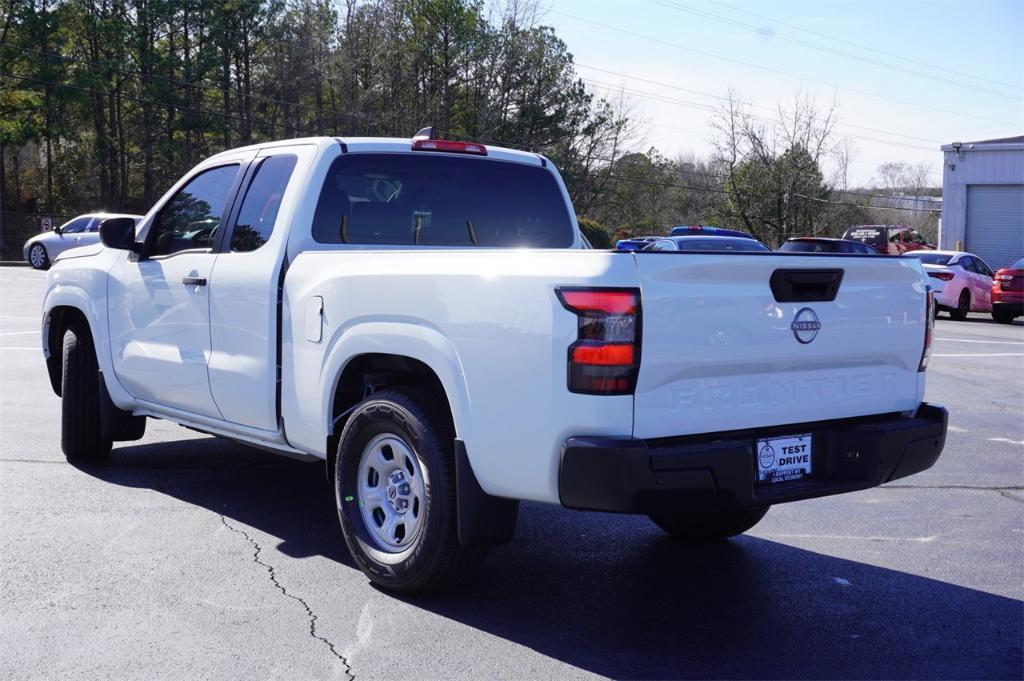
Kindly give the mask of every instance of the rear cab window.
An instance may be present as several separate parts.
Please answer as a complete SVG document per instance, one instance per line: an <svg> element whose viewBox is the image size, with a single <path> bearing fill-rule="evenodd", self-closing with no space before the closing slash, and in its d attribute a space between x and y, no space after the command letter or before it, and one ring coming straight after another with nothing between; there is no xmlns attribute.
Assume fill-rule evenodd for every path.
<svg viewBox="0 0 1024 681"><path fill-rule="evenodd" d="M413 153L356 153L339 156L332 164L323 183L313 221L312 236L319 243L417 246L566 248L575 241L572 219L555 175L542 166L449 154Z"/></svg>

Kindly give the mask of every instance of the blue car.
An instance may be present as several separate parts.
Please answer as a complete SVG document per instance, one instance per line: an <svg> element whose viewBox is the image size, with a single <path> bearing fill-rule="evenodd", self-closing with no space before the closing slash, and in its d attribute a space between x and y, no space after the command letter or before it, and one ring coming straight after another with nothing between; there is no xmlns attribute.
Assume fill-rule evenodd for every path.
<svg viewBox="0 0 1024 681"><path fill-rule="evenodd" d="M704 225L681 225L671 229L669 236L674 237L699 236L725 236L746 238L757 240L751 234L736 230L726 229Z"/></svg>
<svg viewBox="0 0 1024 681"><path fill-rule="evenodd" d="M627 239L623 239L616 241L615 250L622 251L637 251L642 249L649 244L663 237L653 236L647 236L643 237L636 237Z"/></svg>

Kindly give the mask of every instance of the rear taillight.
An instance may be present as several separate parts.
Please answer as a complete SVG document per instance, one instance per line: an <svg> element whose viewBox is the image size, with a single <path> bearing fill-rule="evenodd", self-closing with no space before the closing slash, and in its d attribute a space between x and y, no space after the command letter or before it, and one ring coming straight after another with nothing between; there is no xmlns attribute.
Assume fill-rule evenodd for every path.
<svg viewBox="0 0 1024 681"><path fill-rule="evenodd" d="M954 274L950 272L928 272L928 276L945 281L949 281L954 278Z"/></svg>
<svg viewBox="0 0 1024 681"><path fill-rule="evenodd" d="M929 289L926 294L926 328L922 356L919 365L919 372L925 371L928 365L933 337L935 314L936 310L935 305L934 293Z"/></svg>
<svg viewBox="0 0 1024 681"><path fill-rule="evenodd" d="M481 155L486 156L488 152L485 146L477 143L442 140L426 139L415 139L412 144L412 151L432 151L452 153L457 153Z"/></svg>
<svg viewBox="0 0 1024 681"><path fill-rule="evenodd" d="M640 293L638 289L585 288L561 287L555 290L559 300L565 308L577 315L578 324L577 339L568 349L568 389L575 393L605 395L631 395L635 390L640 358Z"/></svg>

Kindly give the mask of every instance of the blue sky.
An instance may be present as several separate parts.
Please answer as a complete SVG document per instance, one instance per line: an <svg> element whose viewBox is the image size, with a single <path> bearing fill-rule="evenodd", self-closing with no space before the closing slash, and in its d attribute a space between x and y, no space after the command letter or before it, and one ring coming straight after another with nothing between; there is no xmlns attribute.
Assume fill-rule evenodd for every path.
<svg viewBox="0 0 1024 681"><path fill-rule="evenodd" d="M836 96L840 106L836 141L848 136L852 152L850 182L860 185L871 183L878 165L889 160L930 164L935 183L940 183L941 144L1024 134L1024 0L929 1L888 1L610 0L542 0L541 22L554 27L579 64L578 72L596 93L615 95L622 87L644 125L639 146L654 146L670 158L684 152L711 153L708 106L717 106L730 87L756 106L773 108L802 90L824 107ZM768 109L754 108L756 114L772 116Z"/></svg>

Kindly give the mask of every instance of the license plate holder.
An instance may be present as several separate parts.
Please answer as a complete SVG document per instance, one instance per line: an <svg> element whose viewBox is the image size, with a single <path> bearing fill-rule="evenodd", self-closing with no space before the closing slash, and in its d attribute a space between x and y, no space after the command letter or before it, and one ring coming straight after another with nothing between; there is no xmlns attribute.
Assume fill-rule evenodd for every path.
<svg viewBox="0 0 1024 681"><path fill-rule="evenodd" d="M813 463L812 452L812 434L785 435L758 439L756 445L757 482L761 485L771 485L804 479L811 475Z"/></svg>

